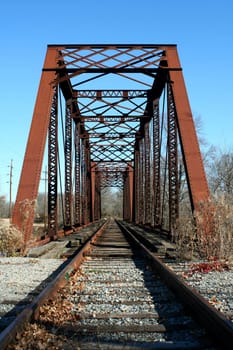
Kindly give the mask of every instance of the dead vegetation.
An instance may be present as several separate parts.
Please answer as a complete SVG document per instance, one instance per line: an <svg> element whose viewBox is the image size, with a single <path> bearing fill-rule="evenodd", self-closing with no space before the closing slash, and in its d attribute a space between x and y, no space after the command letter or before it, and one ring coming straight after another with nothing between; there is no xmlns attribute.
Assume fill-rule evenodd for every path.
<svg viewBox="0 0 233 350"><path fill-rule="evenodd" d="M5 226L0 227L0 252L2 256L8 256L6 257L21 255L24 247L24 243L23 234L17 229L12 225L7 225L9 226L3 225Z"/></svg>
<svg viewBox="0 0 233 350"><path fill-rule="evenodd" d="M233 206L227 203L223 197L221 201L216 201L213 199L207 201L200 204L198 212L194 213L194 217L181 217L177 223L177 229L174 238L180 254L183 258L193 258L195 254L202 258L212 261L218 259L228 261L233 261L233 221L232 212Z"/></svg>

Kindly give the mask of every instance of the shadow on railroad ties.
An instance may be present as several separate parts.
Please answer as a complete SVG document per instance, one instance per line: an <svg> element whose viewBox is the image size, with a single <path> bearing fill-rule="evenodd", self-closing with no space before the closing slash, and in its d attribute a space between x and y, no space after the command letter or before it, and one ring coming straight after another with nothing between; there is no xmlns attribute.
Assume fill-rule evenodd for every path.
<svg viewBox="0 0 233 350"><path fill-rule="evenodd" d="M134 297L132 304L132 308L128 314L127 319L122 325L120 319L115 320L114 325L109 322L109 318L106 317L106 324L103 331L102 325L82 324L82 319L72 322L67 322L60 326L56 326L50 322L40 322L49 332L63 338L65 349L122 349L127 346L133 349L162 349L166 348L166 343L175 345L175 349L182 349L185 341L195 344L199 343L199 339L192 338L193 321L186 313L181 304L176 300L174 295L168 288L152 270L149 262L139 255L137 250L133 258L137 271L135 278L129 285L128 291L133 294L123 297L130 302L130 296ZM186 332L191 327L191 334L189 339L184 339L183 330L185 322ZM134 291L135 280L137 283ZM116 309L116 313L122 312ZM119 288L119 297L120 295L120 286ZM133 317L129 316L130 312ZM180 323L176 320L180 319ZM187 332L184 336L187 337ZM178 331L181 331L180 335Z"/></svg>

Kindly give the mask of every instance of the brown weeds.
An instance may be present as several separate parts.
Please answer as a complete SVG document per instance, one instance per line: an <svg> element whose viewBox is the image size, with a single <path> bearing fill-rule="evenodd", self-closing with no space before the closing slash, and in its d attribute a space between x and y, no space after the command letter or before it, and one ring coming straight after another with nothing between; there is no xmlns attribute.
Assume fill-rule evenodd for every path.
<svg viewBox="0 0 233 350"><path fill-rule="evenodd" d="M194 213L194 217L182 217L177 223L177 230L175 238L180 255L184 257L187 255L192 257L196 253L201 257L210 260L223 259L225 260L232 259L233 243L233 218L232 211L233 207L227 203L224 197L220 202L213 199L200 203L199 210Z"/></svg>
<svg viewBox="0 0 233 350"><path fill-rule="evenodd" d="M8 256L6 257L20 255L23 249L24 243L23 236L21 232L12 225L8 226L5 226L0 228L0 251L3 256Z"/></svg>

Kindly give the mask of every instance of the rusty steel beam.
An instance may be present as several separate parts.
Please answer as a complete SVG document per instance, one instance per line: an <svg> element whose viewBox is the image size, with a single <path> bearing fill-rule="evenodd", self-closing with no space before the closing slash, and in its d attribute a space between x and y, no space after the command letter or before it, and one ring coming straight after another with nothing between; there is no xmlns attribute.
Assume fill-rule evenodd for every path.
<svg viewBox="0 0 233 350"><path fill-rule="evenodd" d="M83 139L82 146L82 158L81 163L82 176L81 174L82 182L81 192L82 198L82 224L86 225L92 221L92 202L91 198L92 194L91 181L91 166L90 153L89 140L87 139Z"/></svg>
<svg viewBox="0 0 233 350"><path fill-rule="evenodd" d="M134 222L138 224L139 222L139 145L138 138L136 138L136 140L134 150L134 174L133 178L134 182L133 193L133 216L132 218Z"/></svg>
<svg viewBox="0 0 233 350"><path fill-rule="evenodd" d="M95 221L100 219L101 217L101 176L99 171L97 171L96 167L96 163L92 163L91 165L92 177L92 204L93 220Z"/></svg>
<svg viewBox="0 0 233 350"><path fill-rule="evenodd" d="M127 173L126 172L123 176L124 180L123 189L123 220L129 221L130 219L130 199L129 201L130 196L130 192L129 177Z"/></svg>
<svg viewBox="0 0 233 350"><path fill-rule="evenodd" d="M72 226L73 222L72 214L73 216L72 205L73 198L72 189L72 129L71 104L67 102L66 106L65 125L65 146L64 150L65 168L65 219L64 226L65 230L69 230Z"/></svg>
<svg viewBox="0 0 233 350"><path fill-rule="evenodd" d="M75 192L74 196L75 200L74 213L74 226L80 226L81 222L81 187L80 189L81 183L81 178L80 174L81 170L81 158L80 151L81 153L80 138L80 123L76 121L75 124L75 180L74 178L75 184Z"/></svg>
<svg viewBox="0 0 233 350"><path fill-rule="evenodd" d="M124 220L131 221L132 221L132 214L133 194L133 171L132 164L128 164L127 168L124 174L123 175L124 180L123 191L123 216Z"/></svg>
<svg viewBox="0 0 233 350"><path fill-rule="evenodd" d="M74 90L74 96L78 98L95 98L99 100L103 98L121 98L128 99L137 97L138 98L143 98L147 96L148 90Z"/></svg>
<svg viewBox="0 0 233 350"><path fill-rule="evenodd" d="M91 170L90 168L91 174L91 218L92 216L95 221L95 214L96 214L95 210L95 206L98 202L98 198L97 200L98 194L97 188L98 180L98 174L96 171L96 164L95 162L91 162Z"/></svg>
<svg viewBox="0 0 233 350"><path fill-rule="evenodd" d="M144 200L143 198L144 205L144 209L145 213L144 216L144 220L146 225L150 225L151 223L151 146L149 130L149 122L147 121L144 125L144 152L143 156L144 160Z"/></svg>
<svg viewBox="0 0 233 350"><path fill-rule="evenodd" d="M57 184L58 172L57 162L58 148L58 104L58 88L59 87L55 86L53 99L51 109L49 128L48 135L48 235L51 239L55 239L57 234L58 227L57 206L57 190L58 182Z"/></svg>
<svg viewBox="0 0 233 350"><path fill-rule="evenodd" d="M140 224L144 224L145 211L144 192L145 175L144 172L144 140L142 137L139 141L139 222Z"/></svg>
<svg viewBox="0 0 233 350"><path fill-rule="evenodd" d="M179 214L179 195L178 172L178 156L177 121L176 111L175 107L174 102L171 85L169 82L167 85L167 100L168 98L167 107L167 118L168 140L168 166L169 188L169 231L172 236L173 231L174 231Z"/></svg>
<svg viewBox="0 0 233 350"><path fill-rule="evenodd" d="M42 165L47 134L50 118L50 114L54 92L54 88L56 77L56 73L53 71L49 72L42 72L39 88L34 109L32 121L26 149L17 195L12 217L12 223L23 232L25 242L27 242L31 237L35 211L35 207L40 179ZM53 66L56 67L58 54L56 47L49 47L47 51L44 63L44 68Z"/></svg>
<svg viewBox="0 0 233 350"><path fill-rule="evenodd" d="M153 199L153 226L161 226L161 220L162 222L161 213L161 180L160 182L161 176L160 172L161 150L161 146L160 141L161 143L160 132L160 116L159 105L157 99L153 104L153 188L154 192L153 194L154 198Z"/></svg>
<svg viewBox="0 0 233 350"><path fill-rule="evenodd" d="M88 141L86 144L87 147L86 152L87 176L87 186L86 190L87 204L87 223L89 223L93 220L92 201L92 188L91 167L91 163L90 146Z"/></svg>
<svg viewBox="0 0 233 350"><path fill-rule="evenodd" d="M200 150L197 136L187 93L183 76L181 69L176 71L169 71L169 77L172 84L171 86L175 104L177 117L177 124L179 132L181 146L186 173L192 209L198 210L200 202L208 199L210 195ZM166 51L166 56L169 67L180 67L180 63L176 47L168 47Z"/></svg>
<svg viewBox="0 0 233 350"><path fill-rule="evenodd" d="M122 114L122 113L118 115L85 115L80 116L80 118L82 121L91 122L102 122L100 123L109 122L115 122L120 124L124 123L128 121L132 122L136 122L140 121L141 118L145 118L145 116L143 115L138 115Z"/></svg>
<svg viewBox="0 0 233 350"><path fill-rule="evenodd" d="M110 67L96 68L92 68L86 67L88 68L65 68L65 72L69 73L82 74L86 73L91 74L97 74L102 73L106 74L113 73L117 74L118 73L142 73L154 77L154 73L158 72L158 68L144 68L146 67L138 68L134 67L130 68L126 68L122 67L120 68ZM54 67L50 68L44 68L43 71L54 71L59 74L64 72L64 68L60 67Z"/></svg>

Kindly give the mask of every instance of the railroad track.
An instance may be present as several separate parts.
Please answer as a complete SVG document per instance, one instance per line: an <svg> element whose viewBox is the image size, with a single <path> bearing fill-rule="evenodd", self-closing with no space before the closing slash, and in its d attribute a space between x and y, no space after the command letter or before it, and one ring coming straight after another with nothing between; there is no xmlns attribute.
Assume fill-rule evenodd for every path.
<svg viewBox="0 0 233 350"><path fill-rule="evenodd" d="M1 333L0 340L0 349L44 349L73 349L209 349L230 349L229 344L233 344L233 333L232 326L225 318L212 308L187 286L158 259L147 248L143 248L137 238L133 240L132 233L112 220L102 228L102 234L98 233L99 238L92 238L87 245L33 303L30 307L23 311L15 321ZM16 347L12 343L16 336ZM34 322L26 325L29 320ZM164 278L168 285L163 282Z"/></svg>

